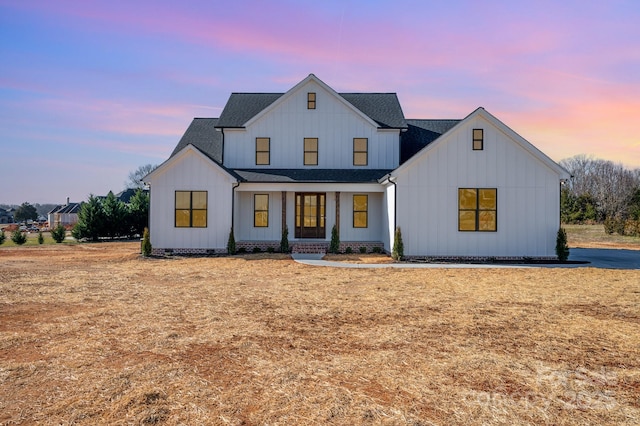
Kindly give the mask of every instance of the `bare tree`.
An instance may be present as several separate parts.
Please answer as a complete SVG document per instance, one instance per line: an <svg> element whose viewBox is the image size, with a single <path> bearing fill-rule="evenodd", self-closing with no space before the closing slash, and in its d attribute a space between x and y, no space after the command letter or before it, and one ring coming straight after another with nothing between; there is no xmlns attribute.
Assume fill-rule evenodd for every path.
<svg viewBox="0 0 640 426"><path fill-rule="evenodd" d="M635 192L640 186L640 171L626 169L622 164L595 158L584 155L579 155L574 157L562 160L560 164L571 173L572 178L567 186L574 196L589 195L596 201L599 220L608 220L624 221L628 214L628 207Z"/></svg>
<svg viewBox="0 0 640 426"><path fill-rule="evenodd" d="M125 188L130 189L144 189L145 185L142 180L145 176L158 167L158 165L146 164L139 167L134 171L130 172L128 176L128 179L125 183Z"/></svg>

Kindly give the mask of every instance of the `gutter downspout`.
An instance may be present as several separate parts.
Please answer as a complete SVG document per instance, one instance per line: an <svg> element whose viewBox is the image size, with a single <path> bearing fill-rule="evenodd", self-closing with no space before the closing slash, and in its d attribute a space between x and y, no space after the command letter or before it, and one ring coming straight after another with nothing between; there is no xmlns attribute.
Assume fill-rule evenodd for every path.
<svg viewBox="0 0 640 426"><path fill-rule="evenodd" d="M394 239L395 237L395 231L397 228L397 177L393 176L389 175L388 179L390 183L394 184L394 229L393 227L394 233ZM395 179L393 180L392 181L392 176Z"/></svg>
<svg viewBox="0 0 640 426"><path fill-rule="evenodd" d="M240 184L240 182L236 181L236 182L232 187L232 207L231 228L233 231L234 227L235 209L235 190Z"/></svg>

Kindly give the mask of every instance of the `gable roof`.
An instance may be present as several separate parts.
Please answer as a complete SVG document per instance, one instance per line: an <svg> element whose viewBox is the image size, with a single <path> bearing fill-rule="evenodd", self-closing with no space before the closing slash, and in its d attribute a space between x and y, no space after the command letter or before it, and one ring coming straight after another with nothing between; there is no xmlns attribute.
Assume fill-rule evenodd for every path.
<svg viewBox="0 0 640 426"><path fill-rule="evenodd" d="M400 164L405 162L419 151L448 131L461 121L460 119L406 119L408 127L407 131L401 134L401 147Z"/></svg>
<svg viewBox="0 0 640 426"><path fill-rule="evenodd" d="M194 118L170 156L170 158L174 156L188 145L192 145L215 162L222 165L223 151L223 138L221 132L216 130L216 125L220 119L217 118Z"/></svg>
<svg viewBox="0 0 640 426"><path fill-rule="evenodd" d="M396 93L338 93L311 73L309 76L285 93L232 93L220 116L216 128L244 128L248 123L266 112L269 108L273 108L276 102L282 102L287 97L308 81L314 81L329 92L333 94L342 102L379 128L394 129L406 129L407 125Z"/></svg>
<svg viewBox="0 0 640 426"><path fill-rule="evenodd" d="M454 124L445 132L440 136L443 136L452 131L458 126L479 116L485 119L506 135L513 140L522 148L559 175L560 179L570 179L570 174L566 170L529 142L498 119L483 108L483 107L479 107L463 119ZM438 137L418 152L410 157L393 172L396 172L405 169L417 161L429 151L443 143L444 137Z"/></svg>

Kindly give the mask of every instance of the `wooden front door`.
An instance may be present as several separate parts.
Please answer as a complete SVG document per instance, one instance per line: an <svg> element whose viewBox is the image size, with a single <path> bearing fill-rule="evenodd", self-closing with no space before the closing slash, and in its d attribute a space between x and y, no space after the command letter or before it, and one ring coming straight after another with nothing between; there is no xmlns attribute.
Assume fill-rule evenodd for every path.
<svg viewBox="0 0 640 426"><path fill-rule="evenodd" d="M296 193L296 217L295 238L325 239L325 193Z"/></svg>

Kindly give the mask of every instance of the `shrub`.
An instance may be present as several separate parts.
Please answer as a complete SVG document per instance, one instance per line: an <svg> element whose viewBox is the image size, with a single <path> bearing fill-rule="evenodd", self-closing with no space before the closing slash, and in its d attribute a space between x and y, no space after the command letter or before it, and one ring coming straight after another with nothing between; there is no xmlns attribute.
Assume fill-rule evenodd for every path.
<svg viewBox="0 0 640 426"><path fill-rule="evenodd" d="M270 246L267 248L267 252L269 253L273 253L275 252L275 248Z"/></svg>
<svg viewBox="0 0 640 426"><path fill-rule="evenodd" d="M345 253L347 254L351 254L353 253L353 249L349 246L347 248L346 246Z"/></svg>
<svg viewBox="0 0 640 426"><path fill-rule="evenodd" d="M288 253L290 250L288 238L288 228L286 224L285 225L282 231L282 235L280 245L280 251L283 253Z"/></svg>
<svg viewBox="0 0 640 426"><path fill-rule="evenodd" d="M0 244L1 246L4 242L6 238L6 236L4 230L0 230Z"/></svg>
<svg viewBox="0 0 640 426"><path fill-rule="evenodd" d="M332 228L331 235L331 241L329 247L329 252L335 254L339 252L340 241L339 237L339 233L336 225L335 224Z"/></svg>
<svg viewBox="0 0 640 426"><path fill-rule="evenodd" d="M362 254L366 254L367 250L368 249L364 246L360 246L362 247L359 247L359 252Z"/></svg>
<svg viewBox="0 0 640 426"><path fill-rule="evenodd" d="M17 245L22 245L26 243L27 239L26 233L21 232L23 231L17 230L12 233L11 240Z"/></svg>
<svg viewBox="0 0 640 426"><path fill-rule="evenodd" d="M394 242L392 253L392 258L397 261L402 260L404 253L404 247L402 239L402 235L400 227L397 227L395 231Z"/></svg>
<svg viewBox="0 0 640 426"><path fill-rule="evenodd" d="M558 231L557 236L555 251L559 261L564 262L568 260L569 254L569 250L567 242L567 238L566 231L561 226Z"/></svg>
<svg viewBox="0 0 640 426"><path fill-rule="evenodd" d="M378 254L382 253L382 248L378 246L374 247L373 246L372 253Z"/></svg>
<svg viewBox="0 0 640 426"><path fill-rule="evenodd" d="M66 231L65 227L61 224L58 225L58 226L51 230L51 235L55 242L58 243L62 243L64 240L66 236Z"/></svg>
<svg viewBox="0 0 640 426"><path fill-rule="evenodd" d="M237 251L237 253L242 254L247 253L247 249L244 247L240 247Z"/></svg>
<svg viewBox="0 0 640 426"><path fill-rule="evenodd" d="M41 230L40 232L39 230L38 235L38 244L42 245L44 242L44 238Z"/></svg>
<svg viewBox="0 0 640 426"><path fill-rule="evenodd" d="M144 257L148 257L151 255L152 251L152 247L150 241L150 235L149 230L146 226L143 232L143 237L141 245L141 252Z"/></svg>
<svg viewBox="0 0 640 426"><path fill-rule="evenodd" d="M255 246L252 251L254 252L252 253L261 253L262 251L260 247L259 246Z"/></svg>
<svg viewBox="0 0 640 426"><path fill-rule="evenodd" d="M230 231L227 246L227 253L231 255L235 254L236 252L236 245L233 228L231 228Z"/></svg>

